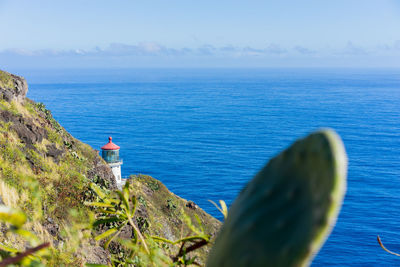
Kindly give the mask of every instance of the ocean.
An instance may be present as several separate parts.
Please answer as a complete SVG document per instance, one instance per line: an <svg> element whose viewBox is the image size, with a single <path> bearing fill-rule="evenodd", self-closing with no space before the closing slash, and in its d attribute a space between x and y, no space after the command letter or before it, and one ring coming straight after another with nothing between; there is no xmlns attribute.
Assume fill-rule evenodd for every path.
<svg viewBox="0 0 400 267"><path fill-rule="evenodd" d="M28 97L36 101L43 102L52 112L54 116L72 135L98 149L107 142L108 136L112 136L115 143L121 147L120 154L124 161L122 168L122 176L141 173L150 175L160 180L174 193L197 204L206 211L222 220L222 216L208 200L217 201L222 198L230 205L241 189L266 162L297 139L322 127L334 128L343 139L349 158L348 189L338 221L331 235L314 261L312 266L377 266L400 265L400 258L384 252L377 243L376 236L380 235L385 245L392 250L400 253L400 70L392 69L128 69L94 70L22 70L16 72L27 78L29 85Z"/></svg>

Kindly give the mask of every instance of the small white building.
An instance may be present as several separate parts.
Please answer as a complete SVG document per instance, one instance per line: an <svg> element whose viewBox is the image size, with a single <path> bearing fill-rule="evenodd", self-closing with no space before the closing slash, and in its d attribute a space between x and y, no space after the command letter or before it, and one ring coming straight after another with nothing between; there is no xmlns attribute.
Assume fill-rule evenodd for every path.
<svg viewBox="0 0 400 267"><path fill-rule="evenodd" d="M121 174L121 166L123 163L122 159L119 158L119 149L121 148L112 142L112 137L109 137L109 142L101 148L102 150L102 157L108 164L110 166L115 177L116 182L118 187L121 188L122 186L125 182L126 181L122 179Z"/></svg>

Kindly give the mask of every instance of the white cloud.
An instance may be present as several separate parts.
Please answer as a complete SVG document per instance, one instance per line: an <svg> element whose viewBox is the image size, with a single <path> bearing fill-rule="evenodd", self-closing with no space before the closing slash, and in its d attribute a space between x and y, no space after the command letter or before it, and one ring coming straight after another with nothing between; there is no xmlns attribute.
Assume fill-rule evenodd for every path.
<svg viewBox="0 0 400 267"><path fill-rule="evenodd" d="M316 52L315 50L311 49L301 46L296 46L295 45L294 50L297 52L304 55L308 55L315 54Z"/></svg>
<svg viewBox="0 0 400 267"><path fill-rule="evenodd" d="M351 59L356 57L372 64L382 61L395 62L390 65L399 65L400 51L400 40L390 44L383 44L367 48L348 42L341 48L331 48L317 49L300 45L295 45L291 47L287 47L274 43L269 43L263 47L241 46L227 45L218 47L213 45L207 44L197 47L186 47L174 48L151 42L146 42L135 44L112 43L106 47L96 47L89 49L54 50L50 49L35 50L11 49L0 51L0 63L5 66L12 65L34 66L39 65L51 66L53 64L59 66L79 67L83 65L101 67L122 66L126 67L133 66L180 66L185 64L207 66L224 65L228 66L245 64L246 65L269 66L273 64L278 66L294 64L298 65L302 62L306 65L312 64L317 65L329 65L329 61L337 65L341 62L348 62L344 66L357 63Z"/></svg>
<svg viewBox="0 0 400 267"><path fill-rule="evenodd" d="M287 53L288 51L287 49L277 44L273 43L271 43L266 47L265 51L270 54L275 54L279 55Z"/></svg>
<svg viewBox="0 0 400 267"><path fill-rule="evenodd" d="M363 47L356 45L355 45L350 41L348 41L346 45L339 53L346 55L352 55L356 56L363 55L368 55L368 54L367 50Z"/></svg>

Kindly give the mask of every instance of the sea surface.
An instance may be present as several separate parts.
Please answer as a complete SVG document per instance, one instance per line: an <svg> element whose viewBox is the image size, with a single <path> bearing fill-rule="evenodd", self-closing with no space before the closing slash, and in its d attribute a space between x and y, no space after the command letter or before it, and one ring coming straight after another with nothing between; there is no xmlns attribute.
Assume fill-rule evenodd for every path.
<svg viewBox="0 0 400 267"><path fill-rule="evenodd" d="M54 116L72 135L98 149L106 143L109 135L121 147L120 154L124 161L122 168L123 177L140 173L150 175L162 181L174 193L188 200L192 200L209 213L221 219L221 215L208 200L217 201L222 198L230 205L241 189L267 161L298 138L322 127L330 127L336 130L343 139L349 157L348 190L337 224L325 245L314 261L313 266L385 266L400 265L400 258L384 252L375 239L379 234L385 245L393 251L400 252L400 70L392 69L166 69L115 69L111 70L24 70L16 72L26 77L30 85L28 97L44 103L52 112Z"/></svg>

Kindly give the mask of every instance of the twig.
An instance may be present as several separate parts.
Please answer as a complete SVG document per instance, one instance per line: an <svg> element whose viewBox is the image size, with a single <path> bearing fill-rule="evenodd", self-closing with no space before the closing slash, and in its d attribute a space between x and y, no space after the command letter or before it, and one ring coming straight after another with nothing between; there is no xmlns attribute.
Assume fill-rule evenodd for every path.
<svg viewBox="0 0 400 267"><path fill-rule="evenodd" d="M394 255L399 256L400 256L400 254L393 252L384 247L383 243L382 243L380 238L378 234L377 238L378 242L383 249L387 252Z"/></svg>
<svg viewBox="0 0 400 267"><path fill-rule="evenodd" d="M188 253L197 249L203 246L208 244L209 242L205 240L202 240L188 247L187 249L181 250L179 252L173 259L174 262L178 260L184 253Z"/></svg>
<svg viewBox="0 0 400 267"><path fill-rule="evenodd" d="M145 241L140 231L137 227L133 222L130 217L129 215L128 218L130 224L134 229L137 233L141 241L142 242L147 253L150 254L149 250Z"/></svg>
<svg viewBox="0 0 400 267"><path fill-rule="evenodd" d="M32 248L29 249L22 253L21 253L14 257L4 259L4 260L0 262L0 267L5 267L11 264L17 263L18 262L27 256L36 252L40 250L49 246L50 246L50 243L48 242L46 243L44 243L36 247Z"/></svg>
<svg viewBox="0 0 400 267"><path fill-rule="evenodd" d="M186 242L187 241L183 241L179 250L178 255L183 255L183 252L184 246Z"/></svg>

